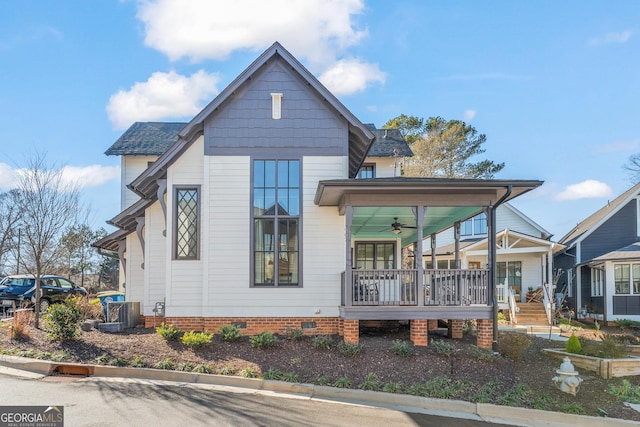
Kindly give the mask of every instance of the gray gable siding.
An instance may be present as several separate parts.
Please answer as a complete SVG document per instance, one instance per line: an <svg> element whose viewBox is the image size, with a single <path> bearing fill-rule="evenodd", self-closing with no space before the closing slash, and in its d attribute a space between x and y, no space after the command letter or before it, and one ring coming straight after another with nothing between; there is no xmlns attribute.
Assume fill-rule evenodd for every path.
<svg viewBox="0 0 640 427"><path fill-rule="evenodd" d="M581 243L581 258L580 262L584 263L596 257L625 246L637 241L637 213L636 200L633 199L592 233Z"/></svg>
<svg viewBox="0 0 640 427"><path fill-rule="evenodd" d="M348 156L348 122L341 117L308 86L305 81L279 59L274 59L268 63L222 105L220 109L210 116L204 123L205 155L241 155L258 154L262 152L287 150L291 154ZM272 100L271 93L282 93L282 119L272 119Z"/></svg>

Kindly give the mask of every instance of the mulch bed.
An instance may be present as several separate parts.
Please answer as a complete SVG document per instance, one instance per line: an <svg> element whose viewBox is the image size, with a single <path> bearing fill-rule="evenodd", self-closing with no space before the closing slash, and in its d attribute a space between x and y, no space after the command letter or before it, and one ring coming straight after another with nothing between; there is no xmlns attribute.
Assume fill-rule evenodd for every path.
<svg viewBox="0 0 640 427"><path fill-rule="evenodd" d="M64 350L70 353L70 362L95 363L100 356L105 364L116 357L131 361L138 356L149 366L169 357L176 363L207 364L216 372L224 371L237 373L249 367L259 374L272 370L294 374L304 382L332 384L341 377L348 378L354 388L362 385L375 374L381 390L384 384L397 383L405 392L413 386L427 383L437 378L443 381L440 391L450 392L450 398L527 407L534 407L540 396L548 396L548 410L562 410L561 405L580 405L588 415L596 416L604 410L611 417L640 421L640 413L625 406L618 399L607 392L611 385L620 385L621 379L604 380L593 372L579 371L584 381L576 397L557 390L552 381L561 362L542 353L543 348L564 348L564 343L533 337L520 362L504 357L486 360L475 346L476 336L466 335L461 340L449 340L443 330L430 333L431 344L427 347L415 347L413 355L406 357L395 354L392 349L393 340L409 340L408 327L361 330L362 354L352 357L343 355L335 345L330 350L319 350L312 347L310 336L299 340L289 340L281 336L273 347L266 349L253 349L247 336L233 343L223 342L219 335L214 336L213 343L195 351L178 341L164 341L153 329L135 328L116 334L101 333L96 330L85 332L76 340L59 342L49 340L44 331L28 328L29 339L9 341L7 328L0 328L0 349L6 352L28 351L53 352ZM450 356L438 354L432 340L441 340L453 344L457 350ZM640 377L628 377L633 384L640 386ZM616 328L602 330L611 333L625 333ZM523 385L529 388L529 392L522 392ZM334 336L334 343L340 342L340 337Z"/></svg>

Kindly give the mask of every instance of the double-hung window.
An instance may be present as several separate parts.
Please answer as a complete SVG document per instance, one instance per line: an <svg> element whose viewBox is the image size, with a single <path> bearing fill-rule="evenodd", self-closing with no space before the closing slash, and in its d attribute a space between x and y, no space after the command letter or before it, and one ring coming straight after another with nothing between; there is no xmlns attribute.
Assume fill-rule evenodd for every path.
<svg viewBox="0 0 640 427"><path fill-rule="evenodd" d="M181 260L191 260L199 258L199 230L200 226L199 221L199 187L175 187L175 210L174 259Z"/></svg>
<svg viewBox="0 0 640 427"><path fill-rule="evenodd" d="M461 236L486 235L487 233L487 217L485 213L482 213L478 215L461 223L460 226L460 232Z"/></svg>
<svg viewBox="0 0 640 427"><path fill-rule="evenodd" d="M604 284L605 273L603 269L597 268L591 268L591 297L598 297L603 296L603 292Z"/></svg>
<svg viewBox="0 0 640 427"><path fill-rule="evenodd" d="M300 286L300 259L299 255L300 241L300 160L253 160L253 285L258 286Z"/></svg>
<svg viewBox="0 0 640 427"><path fill-rule="evenodd" d="M640 264L615 264L614 267L615 294L640 294Z"/></svg>

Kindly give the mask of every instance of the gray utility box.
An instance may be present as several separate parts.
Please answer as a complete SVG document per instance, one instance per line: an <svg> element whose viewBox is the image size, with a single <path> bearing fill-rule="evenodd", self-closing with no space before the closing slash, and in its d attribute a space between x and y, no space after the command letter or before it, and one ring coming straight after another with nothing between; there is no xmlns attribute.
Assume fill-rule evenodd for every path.
<svg viewBox="0 0 640 427"><path fill-rule="evenodd" d="M135 302L120 301L116 302L107 302L107 322L121 322L125 328L132 328L136 326L140 319L140 302Z"/></svg>

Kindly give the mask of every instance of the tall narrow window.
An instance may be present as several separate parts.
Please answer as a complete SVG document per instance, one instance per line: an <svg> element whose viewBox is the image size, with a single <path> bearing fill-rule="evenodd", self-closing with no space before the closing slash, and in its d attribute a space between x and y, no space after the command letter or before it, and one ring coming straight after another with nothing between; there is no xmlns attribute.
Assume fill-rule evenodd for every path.
<svg viewBox="0 0 640 427"><path fill-rule="evenodd" d="M176 188L175 193L175 259L198 259L199 253L199 188Z"/></svg>
<svg viewBox="0 0 640 427"><path fill-rule="evenodd" d="M253 225L254 245L253 249L254 265L254 286L299 286L300 190L300 160L255 160L253 164L253 211L254 221Z"/></svg>

